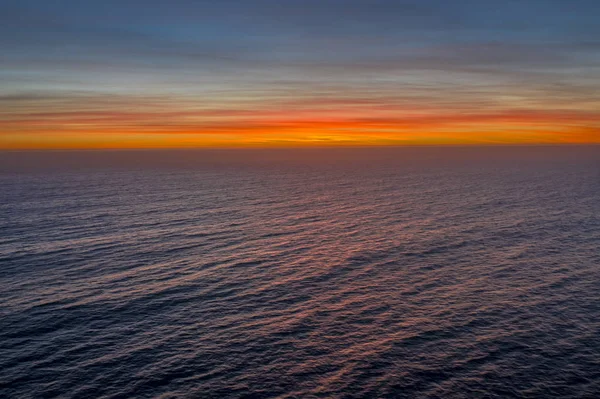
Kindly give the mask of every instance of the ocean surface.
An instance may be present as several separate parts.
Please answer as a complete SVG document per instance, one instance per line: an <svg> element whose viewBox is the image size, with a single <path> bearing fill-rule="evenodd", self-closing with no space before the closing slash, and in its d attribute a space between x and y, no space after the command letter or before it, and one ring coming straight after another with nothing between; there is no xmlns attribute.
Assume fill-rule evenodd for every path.
<svg viewBox="0 0 600 399"><path fill-rule="evenodd" d="M497 398L600 397L600 147L443 148L66 152L0 153L0 398Z"/></svg>

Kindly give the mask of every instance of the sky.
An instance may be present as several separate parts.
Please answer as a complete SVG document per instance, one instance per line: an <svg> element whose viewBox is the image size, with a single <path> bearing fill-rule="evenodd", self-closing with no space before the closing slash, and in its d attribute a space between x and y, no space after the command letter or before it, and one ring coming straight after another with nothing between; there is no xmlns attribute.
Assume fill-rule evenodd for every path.
<svg viewBox="0 0 600 399"><path fill-rule="evenodd" d="M596 0L361 0L169 0L103 0L1 0L0 5L0 149L231 147L512 144L600 143L600 1Z"/></svg>

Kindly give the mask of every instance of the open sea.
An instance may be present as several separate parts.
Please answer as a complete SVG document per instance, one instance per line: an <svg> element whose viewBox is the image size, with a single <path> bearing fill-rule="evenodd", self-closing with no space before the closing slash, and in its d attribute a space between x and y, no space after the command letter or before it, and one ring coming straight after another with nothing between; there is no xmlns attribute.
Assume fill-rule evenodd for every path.
<svg viewBox="0 0 600 399"><path fill-rule="evenodd" d="M128 151L50 152L0 152L0 398L600 398L600 146L542 147Z"/></svg>

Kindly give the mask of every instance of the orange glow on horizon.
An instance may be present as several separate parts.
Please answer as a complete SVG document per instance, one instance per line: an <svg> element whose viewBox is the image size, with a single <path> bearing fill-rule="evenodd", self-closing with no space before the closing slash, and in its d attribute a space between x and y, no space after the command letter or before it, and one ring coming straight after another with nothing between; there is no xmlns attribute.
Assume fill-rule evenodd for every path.
<svg viewBox="0 0 600 399"><path fill-rule="evenodd" d="M600 115L593 112L547 112L535 110L472 114L454 112L436 113L432 110L422 112L393 110L378 112L369 111L358 114L322 112L299 113L294 117L291 112L257 111L251 116L234 112L228 114L218 113L198 116L194 111L132 112L109 111L51 112L22 115L16 118L0 120L0 149L72 149L218 147L256 147L410 145L525 144L600 144Z"/></svg>

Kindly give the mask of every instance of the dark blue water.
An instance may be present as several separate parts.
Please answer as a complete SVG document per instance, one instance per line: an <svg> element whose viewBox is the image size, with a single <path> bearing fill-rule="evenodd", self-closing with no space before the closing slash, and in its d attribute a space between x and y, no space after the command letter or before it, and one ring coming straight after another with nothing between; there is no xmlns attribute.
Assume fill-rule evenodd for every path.
<svg viewBox="0 0 600 399"><path fill-rule="evenodd" d="M0 397L204 398L503 397L600 397L600 147L553 148L227 151L76 153L3 153L0 162Z"/></svg>

